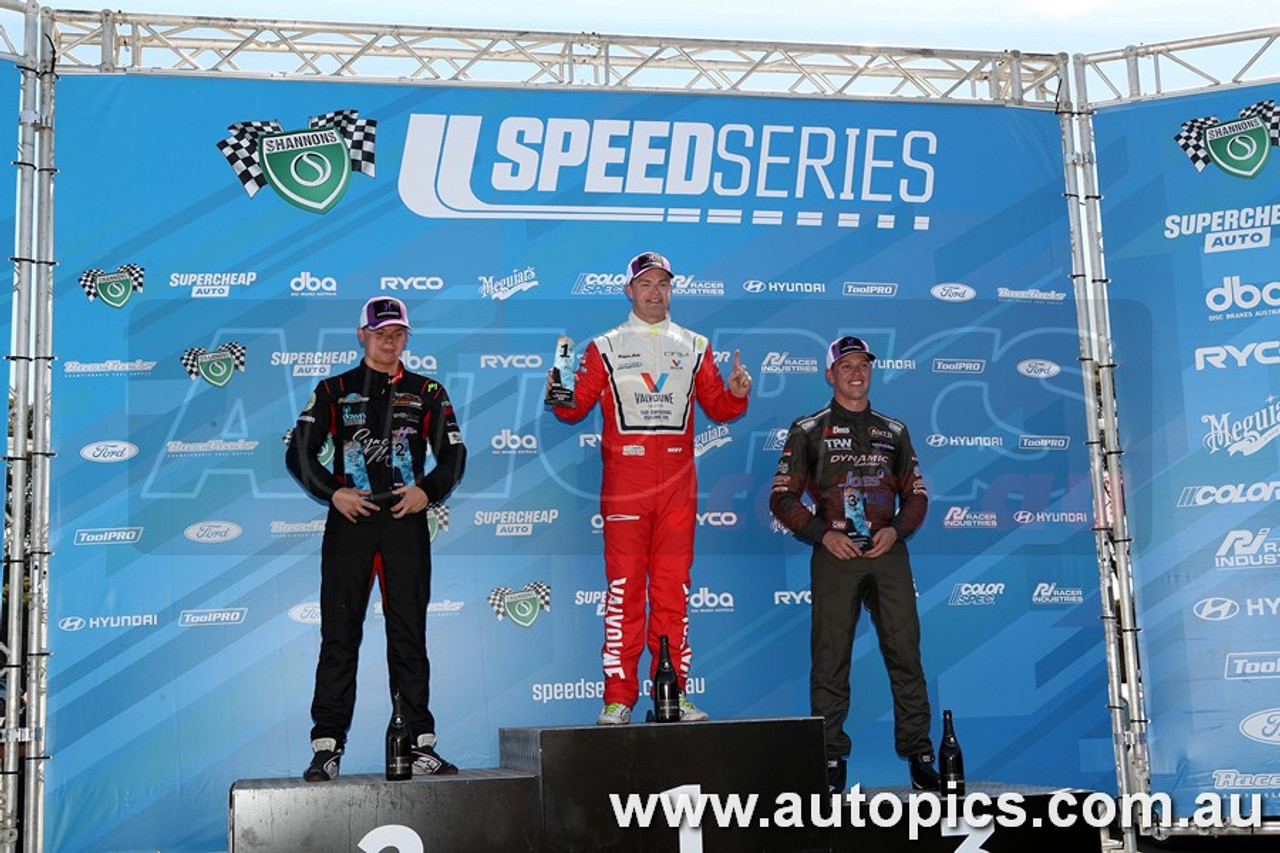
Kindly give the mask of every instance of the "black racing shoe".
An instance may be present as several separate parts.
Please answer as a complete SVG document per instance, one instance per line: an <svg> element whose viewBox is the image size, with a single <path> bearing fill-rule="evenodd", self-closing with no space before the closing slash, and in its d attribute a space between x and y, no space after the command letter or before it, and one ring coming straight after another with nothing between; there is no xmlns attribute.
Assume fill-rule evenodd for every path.
<svg viewBox="0 0 1280 853"><path fill-rule="evenodd" d="M435 734L421 734L418 739L420 743L412 748L412 769L414 775L456 775L459 771L456 766L439 755L434 748Z"/></svg>
<svg viewBox="0 0 1280 853"><path fill-rule="evenodd" d="M847 763L845 757L829 758L826 762L828 793L842 793L846 790L847 780Z"/></svg>
<svg viewBox="0 0 1280 853"><path fill-rule="evenodd" d="M934 766L934 756L931 751L910 756L909 760L910 777L913 789L917 790L940 791L940 777Z"/></svg>
<svg viewBox="0 0 1280 853"><path fill-rule="evenodd" d="M304 771L303 778L306 782L324 782L338 778L340 759L343 751L337 744L336 740L332 738L321 738L313 741L312 745L314 752L312 760L308 768Z"/></svg>

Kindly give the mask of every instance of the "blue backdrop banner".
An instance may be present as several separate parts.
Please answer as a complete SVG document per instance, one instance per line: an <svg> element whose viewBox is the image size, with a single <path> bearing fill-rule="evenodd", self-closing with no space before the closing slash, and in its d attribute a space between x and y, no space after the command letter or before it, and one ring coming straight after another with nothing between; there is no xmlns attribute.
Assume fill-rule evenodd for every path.
<svg viewBox="0 0 1280 853"><path fill-rule="evenodd" d="M1280 164L1270 162L1280 138L1274 101L1280 89L1270 85L1102 109L1095 115L1100 182L1106 188L1103 209L1127 484L1126 497L1134 539L1135 577L1152 762L1152 789L1173 794L1176 815L1191 815L1198 792L1262 794L1267 815L1277 814L1280 763L1280 600L1277 596L1277 501L1280 497L1279 341L1280 283L1276 282L1280 251L1271 245L1274 225L1280 222Z"/></svg>
<svg viewBox="0 0 1280 853"><path fill-rule="evenodd" d="M309 761L308 712L318 641L318 552L325 511L285 472L282 441L318 380L355 364L358 307L376 293L404 297L415 325L404 362L448 387L471 458L436 539L429 639L441 753L466 768L496 765L498 727L592 722L600 707L603 591L598 414L571 428L543 410L543 382L558 334L585 342L626 318L622 268L637 251L659 250L675 264L674 319L706 335L723 369L738 350L756 379L748 414L724 426L698 421L699 524L691 594L692 697L716 718L808 714L808 548L772 523L766 501L787 425L831 399L822 371L825 342L855 332L878 354L872 405L909 425L933 501L927 522L911 542L932 706L954 709L972 777L1110 789L1114 784L1094 554L1058 117L1049 110L688 95L68 75L59 82L59 147L56 429L50 750L47 843L55 850L218 850L226 837L226 788L239 777L296 777ZM866 627L855 644L852 777L868 785L903 783L907 767L892 752L892 706L875 639ZM363 648L357 713L342 771L376 772L390 703L376 593ZM499 620L488 595L537 583L551 587L550 607Z"/></svg>

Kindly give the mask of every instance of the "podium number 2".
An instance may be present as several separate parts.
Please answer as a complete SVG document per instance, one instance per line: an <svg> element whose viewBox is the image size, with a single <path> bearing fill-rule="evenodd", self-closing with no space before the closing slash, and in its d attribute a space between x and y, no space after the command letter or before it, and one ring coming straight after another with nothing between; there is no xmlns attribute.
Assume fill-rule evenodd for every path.
<svg viewBox="0 0 1280 853"><path fill-rule="evenodd" d="M366 834L358 843L359 849L365 853L382 853L391 849L397 853L424 853L424 845L419 835L407 826L392 824L377 827Z"/></svg>

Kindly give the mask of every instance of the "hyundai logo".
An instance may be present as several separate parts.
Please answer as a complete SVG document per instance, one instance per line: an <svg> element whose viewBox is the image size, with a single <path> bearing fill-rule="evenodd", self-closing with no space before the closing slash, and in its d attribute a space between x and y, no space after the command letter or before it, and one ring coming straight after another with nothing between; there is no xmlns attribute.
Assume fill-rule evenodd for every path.
<svg viewBox="0 0 1280 853"><path fill-rule="evenodd" d="M760 293L764 291L765 285L763 281L757 280L749 280L743 283L743 289L749 293Z"/></svg>
<svg viewBox="0 0 1280 853"><path fill-rule="evenodd" d="M1239 611L1239 604L1232 599L1220 597L1209 597L1201 600L1194 605L1193 612L1198 618L1207 621L1224 621L1235 617Z"/></svg>
<svg viewBox="0 0 1280 853"><path fill-rule="evenodd" d="M1032 522L1034 518L1034 514L1030 511L1025 510L1021 510L1014 513L1014 521L1020 524L1026 524Z"/></svg>
<svg viewBox="0 0 1280 853"><path fill-rule="evenodd" d="M82 630L86 625L86 620L82 617L74 616L65 617L59 621L58 625L61 630L72 632Z"/></svg>
<svg viewBox="0 0 1280 853"><path fill-rule="evenodd" d="M941 447L947 443L947 438L943 434L931 434L927 437L926 442L930 447Z"/></svg>

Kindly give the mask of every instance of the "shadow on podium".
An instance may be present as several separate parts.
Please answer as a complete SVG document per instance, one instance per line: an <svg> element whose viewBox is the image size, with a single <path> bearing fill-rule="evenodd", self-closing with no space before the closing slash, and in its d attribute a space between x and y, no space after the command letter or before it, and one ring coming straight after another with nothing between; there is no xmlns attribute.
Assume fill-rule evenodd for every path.
<svg viewBox="0 0 1280 853"><path fill-rule="evenodd" d="M986 795L994 804L1001 795L1018 797L1026 817L1021 827L999 825L994 819L1005 814L994 805L984 813L992 818L986 827L946 826L946 798L932 797L932 805L904 787L861 791L862 804L827 793L821 719L786 718L603 727L587 726L500 729L500 768L462 771L453 777L422 777L389 783L379 775L345 776L331 782L310 784L297 780L241 780L230 790L229 843L231 852L305 850L317 853L390 850L505 853L618 851L622 853L828 853L835 851L946 851L1098 851L1100 834L1080 821L1071 830L1052 827L1047 814L1053 789L971 782L967 794ZM909 819L913 809L939 815L930 826ZM691 826L690 815L701 814L696 826Z"/></svg>

